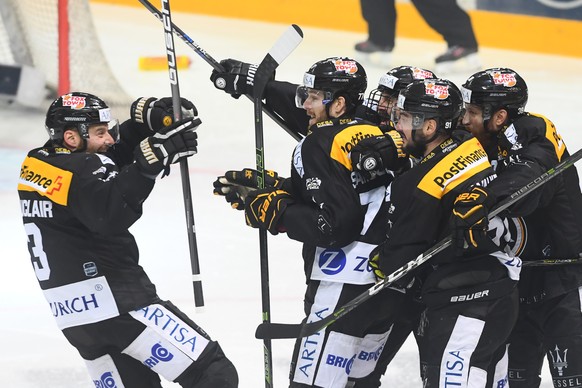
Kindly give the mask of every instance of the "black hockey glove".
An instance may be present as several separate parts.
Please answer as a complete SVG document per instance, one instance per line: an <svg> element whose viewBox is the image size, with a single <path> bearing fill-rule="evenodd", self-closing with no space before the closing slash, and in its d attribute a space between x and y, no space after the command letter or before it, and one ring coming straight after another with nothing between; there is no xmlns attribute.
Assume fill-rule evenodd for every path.
<svg viewBox="0 0 582 388"><path fill-rule="evenodd" d="M255 190L259 188L258 181L258 171L253 169L246 168L237 172L232 170L226 172L224 176L219 176L213 184L214 187L213 194L224 196L227 202L230 203L232 208L239 210L244 210L244 202L246 197L251 190ZM265 170L265 178L264 187L270 187L281 188L284 178L279 178L276 172L269 170Z"/></svg>
<svg viewBox="0 0 582 388"><path fill-rule="evenodd" d="M216 88L221 89L235 98L239 98L241 94L249 95L253 96L254 78L258 65L254 64L250 64L233 59L221 60L220 64L224 67L225 71L223 72L213 71L210 78ZM275 73L273 73L271 79L274 79Z"/></svg>
<svg viewBox="0 0 582 388"><path fill-rule="evenodd" d="M410 159L403 149L403 142L399 132L392 130L382 135L363 139L355 145L351 151L351 158L353 169L360 172L365 176L369 178L373 171L380 171L386 169L393 171L401 171L410 167Z"/></svg>
<svg viewBox="0 0 582 388"><path fill-rule="evenodd" d="M469 191L458 195L453 205L452 226L453 231L452 240L456 255L461 256L466 249L478 249L483 244L488 245L491 241L487 235L488 227L488 216L490 207L495 203L495 199L493 195L487 192L486 188L475 186Z"/></svg>
<svg viewBox="0 0 582 388"><path fill-rule="evenodd" d="M286 230L278 224L281 217L289 205L293 204L293 198L285 191L271 187L249 192L245 201L245 216L247 225L257 228L268 230L271 234L275 235Z"/></svg>
<svg viewBox="0 0 582 388"><path fill-rule="evenodd" d="M178 162L184 158L188 157L197 153L197 135L195 129L201 124L201 120L197 118L189 118L177 122L160 130L153 135L143 140L134 151L135 161L141 173L145 176L154 179L164 169L164 176L169 174L170 165Z"/></svg>
<svg viewBox="0 0 582 388"><path fill-rule="evenodd" d="M130 110L131 119L138 129L141 132L146 136L150 136L161 129L169 126L174 122L173 105L173 101L171 97L166 97L159 99L152 97L141 97L132 103ZM197 110L193 103L185 98L181 98L182 119L198 116Z"/></svg>

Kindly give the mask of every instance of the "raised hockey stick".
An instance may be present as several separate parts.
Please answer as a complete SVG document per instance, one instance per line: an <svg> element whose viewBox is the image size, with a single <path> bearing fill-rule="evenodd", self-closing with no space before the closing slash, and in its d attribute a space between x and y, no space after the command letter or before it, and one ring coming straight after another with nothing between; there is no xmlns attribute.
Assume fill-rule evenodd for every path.
<svg viewBox="0 0 582 388"><path fill-rule="evenodd" d="M206 62L216 70L223 73L225 71L224 67L197 44L182 30L172 22L171 24L174 33L188 46L195 52ZM263 103L261 102L262 109L265 114L273 120L283 129L297 141L301 140L303 136L293 129L290 129L279 115ZM161 21L163 22L162 13L147 0L138 0L142 5ZM253 96L245 95L249 99L253 100Z"/></svg>
<svg viewBox="0 0 582 388"><path fill-rule="evenodd" d="M331 314L319 321L297 324L263 323L258 326L255 334L256 338L262 339L299 338L307 337L316 333L332 324L397 280L401 278L452 244L452 237L448 236L414 259L387 276L381 281L339 308ZM531 192L549 181L577 162L582 156L582 148L552 168L496 205L489 214L489 218L492 218Z"/></svg>
<svg viewBox="0 0 582 388"><path fill-rule="evenodd" d="M281 62L299 45L303 38L303 34L300 28L295 25L291 25L277 41L259 65L254 76L253 97L254 107L256 155L256 167L258 172L257 181L259 190L264 188L265 165L264 160L263 124L262 115L262 98L267 82ZM270 294L268 260L267 231L260 228L259 233L262 313L262 320L264 325L270 323ZM272 349L270 339L263 339L264 359L265 387L269 388L273 386L272 371Z"/></svg>
<svg viewBox="0 0 582 388"><path fill-rule="evenodd" d="M186 157L179 162L180 168L184 203L191 265L192 277L195 307L199 308L204 306L204 301L197 246L194 220L192 198L190 184L188 163ZM174 120L177 121L181 119L181 105L175 49L173 37L171 29L171 16L169 0L161 0L162 14L167 55L174 116Z"/></svg>

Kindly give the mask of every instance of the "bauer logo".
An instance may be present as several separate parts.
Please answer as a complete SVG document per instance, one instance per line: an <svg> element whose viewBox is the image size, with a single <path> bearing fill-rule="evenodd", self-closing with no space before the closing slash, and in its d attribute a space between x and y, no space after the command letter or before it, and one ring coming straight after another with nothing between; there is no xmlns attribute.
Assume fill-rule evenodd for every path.
<svg viewBox="0 0 582 388"><path fill-rule="evenodd" d="M355 355L350 358L343 357L338 355L328 354L326 360L326 364L334 367L344 369L347 375L349 375L355 359Z"/></svg>
<svg viewBox="0 0 582 388"><path fill-rule="evenodd" d="M101 376L99 380L93 380L94 385L95 383L95 388L116 388L118 387L116 382L111 372L106 372Z"/></svg>
<svg viewBox="0 0 582 388"><path fill-rule="evenodd" d="M151 356L142 363L150 368L152 368L160 362L167 362L171 361L174 357L172 353L168 349L164 348L161 344L158 343L153 346L151 350Z"/></svg>
<svg viewBox="0 0 582 388"><path fill-rule="evenodd" d="M329 275L334 275L339 273L345 268L346 264L346 256L343 250L339 249L339 250L326 249L320 254L318 263L321 270L324 274Z"/></svg>

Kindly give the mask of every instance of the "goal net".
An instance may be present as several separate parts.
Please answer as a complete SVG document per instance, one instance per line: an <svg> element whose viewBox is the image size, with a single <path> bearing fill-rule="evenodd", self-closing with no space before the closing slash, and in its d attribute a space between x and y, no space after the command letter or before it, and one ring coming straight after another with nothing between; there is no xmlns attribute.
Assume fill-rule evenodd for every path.
<svg viewBox="0 0 582 388"><path fill-rule="evenodd" d="M50 92L47 97L52 98L70 91L82 91L97 95L112 106L123 106L131 104L131 98L122 88L112 72L101 47L94 25L88 0L0 0L0 64L18 66L32 67L44 75L46 86Z"/></svg>

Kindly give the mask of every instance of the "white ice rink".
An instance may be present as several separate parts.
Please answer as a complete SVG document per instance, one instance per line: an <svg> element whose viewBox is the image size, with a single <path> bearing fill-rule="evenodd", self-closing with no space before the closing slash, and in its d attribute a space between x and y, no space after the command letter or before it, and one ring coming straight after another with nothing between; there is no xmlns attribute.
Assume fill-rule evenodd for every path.
<svg viewBox="0 0 582 388"><path fill-rule="evenodd" d="M224 170L255 166L253 106L247 98L236 100L215 89L209 81L211 67L176 37L178 55L188 55L194 60L190 68L179 72L181 94L197 104L203 124L199 129L199 153L189 160L197 238L206 306L204 312L195 312L190 277L190 267L179 170L176 166L169 177L159 181L144 207L144 216L131 229L138 241L142 264L157 287L162 298L171 300L217 340L237 367L242 388L263 388L262 342L254 338L255 327L261 322L261 304L258 241L257 231L245 226L242 213L231 209L221 198L212 195L212 183ZM16 183L21 161L27 151L45 142L44 117L47 105L40 110L4 109L0 111L0 233L2 266L0 270L0 386L14 388L50 387L61 388L92 387L81 359L58 330L39 288L29 260L16 190ZM529 54L483 47L479 53L485 67L502 66L516 69L530 85L529 111L541 113L553 120L572 152L582 147L580 121L582 106L582 59ZM92 5L99 37L113 71L131 97L170 95L167 71L143 72L137 69L139 56L164 54L164 43L161 24L145 9ZM287 26L189 15L173 12L173 21L216 60L230 57L258 63ZM269 254L272 321L296 323L301 320L304 283L300 244L281 235L269 238ZM353 43L363 40L365 35L304 27L305 40L277 71L277 79L299 82L305 70L316 61L332 55L353 56ZM265 116L265 165L288 177L294 140ZM393 66L408 64L432 69L432 59L446 48L444 43L399 39L394 54ZM383 387L420 387L414 341L409 340L389 368ZM273 340L274 387L286 387L293 340ZM388 68L367 66L370 90ZM470 73L444 75L460 85ZM542 387L552 387L546 369Z"/></svg>

